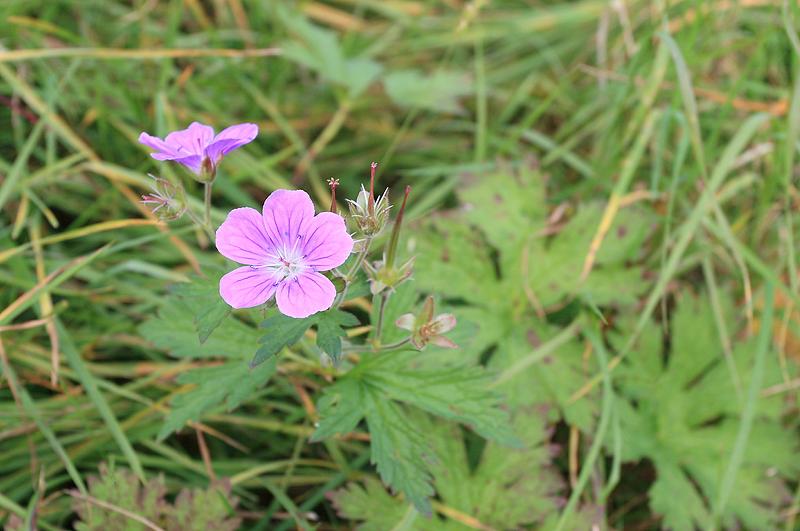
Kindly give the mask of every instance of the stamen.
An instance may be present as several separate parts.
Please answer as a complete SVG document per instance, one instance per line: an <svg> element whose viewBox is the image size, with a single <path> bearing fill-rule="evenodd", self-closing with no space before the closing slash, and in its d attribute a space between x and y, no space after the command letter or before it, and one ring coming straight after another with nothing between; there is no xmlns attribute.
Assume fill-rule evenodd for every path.
<svg viewBox="0 0 800 531"><path fill-rule="evenodd" d="M370 193L369 197L368 210L371 217L374 213L374 207L375 203L374 194L374 183L376 170L378 166L378 163L373 161L370 167L371 168L370 175Z"/></svg>

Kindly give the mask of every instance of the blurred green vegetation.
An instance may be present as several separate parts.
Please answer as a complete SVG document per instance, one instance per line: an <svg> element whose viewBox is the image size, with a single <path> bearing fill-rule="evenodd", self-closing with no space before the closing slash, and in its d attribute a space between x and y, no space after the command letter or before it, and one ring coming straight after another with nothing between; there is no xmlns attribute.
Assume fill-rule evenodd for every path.
<svg viewBox="0 0 800 531"><path fill-rule="evenodd" d="M0 519L9 528L95 528L78 503L89 496L118 510L103 517L145 529L118 509L173 526L238 525L248 529L539 529L714 529L797 529L800 508L798 410L800 346L797 155L800 120L800 9L790 0L605 1L357 0L262 2L251 0L4 0L0 5ZM255 350L252 321L242 314L224 338L196 345L191 322L165 302L171 285L225 264L202 233L184 221L160 225L139 201L152 173L184 183L195 198L203 191L177 167L155 162L135 139L142 130L161 136L198 119L217 128L248 120L260 124L258 140L226 158L214 190L214 225L234 206L257 206L275 188L303 187L325 208L330 201L324 179L338 177L341 197L354 197L375 159L381 187L413 186L403 253L416 258L415 281L458 316L457 351L427 350L426 371L464 363L488 367L522 445L514 450L417 412L406 416L409 437L429 436L434 517L427 518L382 485L369 461L369 435L361 430L320 443L308 442L320 414L315 404L331 379L310 349L298 349L246 376L241 392L208 400L169 426L172 430L194 416L200 419L161 441L165 420L199 381L186 376L228 357L247 361ZM156 485L161 474L167 500L136 500L136 477ZM359 297L348 308L368 316L371 301ZM95 480L104 461L120 479ZM186 524L192 502L210 510Z"/></svg>

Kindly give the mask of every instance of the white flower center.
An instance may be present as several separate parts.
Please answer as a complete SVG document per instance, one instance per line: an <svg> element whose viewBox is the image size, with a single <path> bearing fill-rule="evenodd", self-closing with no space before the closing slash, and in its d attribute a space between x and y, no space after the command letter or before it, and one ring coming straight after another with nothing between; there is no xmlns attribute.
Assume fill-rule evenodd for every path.
<svg viewBox="0 0 800 531"><path fill-rule="evenodd" d="M302 250L302 236L298 236L296 242L291 246L284 242L281 248L274 248L262 264L249 266L254 269L266 269L272 271L276 279L276 284L285 281L290 281L295 279L306 270L309 269L305 262L305 257Z"/></svg>

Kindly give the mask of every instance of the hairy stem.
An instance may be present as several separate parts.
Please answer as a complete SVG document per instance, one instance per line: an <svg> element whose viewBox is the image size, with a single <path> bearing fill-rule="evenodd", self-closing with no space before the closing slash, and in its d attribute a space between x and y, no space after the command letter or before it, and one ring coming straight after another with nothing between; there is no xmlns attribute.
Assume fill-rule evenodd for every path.
<svg viewBox="0 0 800 531"><path fill-rule="evenodd" d="M375 345L380 345L384 320L384 316L387 302L390 295L390 290L385 290L379 294L379 298L380 297L378 313L375 326L375 335L373 340Z"/></svg>
<svg viewBox="0 0 800 531"><path fill-rule="evenodd" d="M355 345L343 346L342 351L344 353L351 353L364 352L377 353L388 352L403 347L411 342L411 336L410 336L396 342L378 347L371 348L367 345Z"/></svg>
<svg viewBox="0 0 800 531"><path fill-rule="evenodd" d="M355 278L355 275L362 265L368 254L373 237L369 236L365 238L363 250L362 248L353 264L344 277L345 282L345 286L334 302L334 307L339 307L344 301L350 286Z"/></svg>

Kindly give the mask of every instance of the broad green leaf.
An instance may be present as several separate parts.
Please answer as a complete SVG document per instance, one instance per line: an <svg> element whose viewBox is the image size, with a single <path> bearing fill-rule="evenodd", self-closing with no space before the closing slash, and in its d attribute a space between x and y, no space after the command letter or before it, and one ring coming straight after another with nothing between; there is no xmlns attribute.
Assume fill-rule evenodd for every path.
<svg viewBox="0 0 800 531"><path fill-rule="evenodd" d="M737 397L749 384L755 349L753 340L733 344L732 365L727 364L710 302L705 295L698 298L687 295L679 299L671 321L669 352L665 359L660 331L655 324L645 328L633 350L614 374L622 395L631 402L618 406L625 439L622 456L627 460L650 459L656 470L656 480L649 491L651 508L663 517L663 526L674 529L706 528L714 522L706 500L715 500L720 492L722 476L737 436L743 403ZM772 529L776 527L785 479L795 478L800 471L795 455L796 439L780 422L783 406L779 397L759 398L753 428L722 519L724 528ZM776 356L769 355L762 387L779 384L782 379ZM722 318L733 324L733 308L729 297L723 295L720 299ZM622 323L622 330L630 330L632 317ZM617 343L626 338L611 337Z"/></svg>
<svg viewBox="0 0 800 531"><path fill-rule="evenodd" d="M296 319L277 312L263 321L259 326L268 332L259 339L260 346L249 365L254 367L273 357L285 347L293 345L302 337L305 332L315 321L315 315L306 318Z"/></svg>
<svg viewBox="0 0 800 531"><path fill-rule="evenodd" d="M412 253L415 257L414 274L415 282L422 291L437 293L447 297L463 299L477 305L485 306L503 295L497 291L497 275L488 249L480 235L462 220L442 217L433 217L425 223L423 235L412 235L408 237L408 245L413 247Z"/></svg>
<svg viewBox="0 0 800 531"><path fill-rule="evenodd" d="M440 112L453 113L463 112L463 108L459 102L459 98L471 94L473 90L470 78L465 73L439 70L429 74L424 73L417 70L399 70L387 74L384 80L384 85L387 93L394 103L404 107L419 108Z"/></svg>
<svg viewBox="0 0 800 531"><path fill-rule="evenodd" d="M342 327L351 327L359 324L359 320L352 314L333 308L317 314L313 316L317 326L317 336L316 343L319 348L329 355L335 366L338 366L341 356L342 349L341 338L346 336L346 332Z"/></svg>
<svg viewBox="0 0 800 531"><path fill-rule="evenodd" d="M569 424L591 433L598 411L598 390L576 402L571 401L572 395L584 385L595 372L596 364L590 364L584 357L584 347L576 337L570 338L553 351L542 355L542 349L563 331L559 328L534 320L511 329L498 343L494 354L488 364L489 368L502 374L505 369L522 368L497 387L512 407L529 407L539 404L552 405L553 421L563 417Z"/></svg>
<svg viewBox="0 0 800 531"><path fill-rule="evenodd" d="M254 368L249 368L245 361L235 361L216 366L193 369L179 376L177 380L179 384L192 384L196 386L187 392L178 395L172 400L170 410L157 438L162 440L175 431L181 428L190 420L200 420L204 414L224 404L227 410L234 409L261 387L275 374L277 358L272 359Z"/></svg>
<svg viewBox="0 0 800 531"><path fill-rule="evenodd" d="M516 169L503 165L490 175L469 178L465 178L466 183L459 191L459 199L463 202L466 220L485 234L489 243L502 253L516 257L527 239L535 237L537 232L544 228L547 217L547 205L545 199L545 177L539 172L524 165Z"/></svg>
<svg viewBox="0 0 800 531"><path fill-rule="evenodd" d="M192 276L190 283L181 283L174 286L172 290L174 294L183 299L194 312L194 321L198 334L200 343L204 343L213 332L231 312L231 308L226 304L219 294L219 280L224 273L217 271L207 277Z"/></svg>

